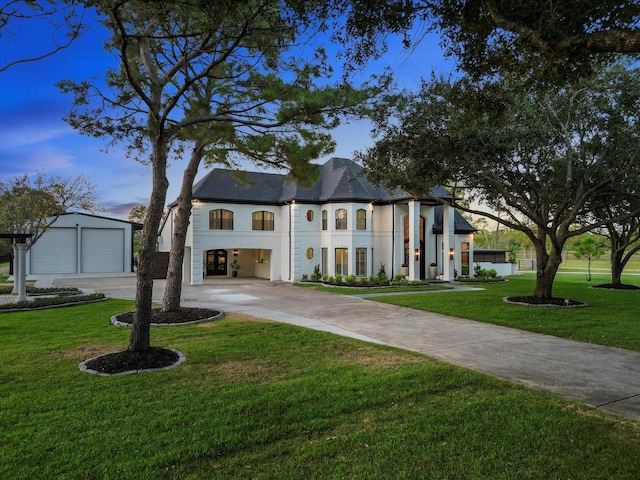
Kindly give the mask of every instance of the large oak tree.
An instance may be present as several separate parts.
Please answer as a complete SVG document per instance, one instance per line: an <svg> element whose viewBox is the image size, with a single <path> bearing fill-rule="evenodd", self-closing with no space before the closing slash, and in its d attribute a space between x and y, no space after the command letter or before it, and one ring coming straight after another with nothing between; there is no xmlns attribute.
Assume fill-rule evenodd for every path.
<svg viewBox="0 0 640 480"><path fill-rule="evenodd" d="M640 70L618 65L592 77L586 77L557 89L540 92L518 77L502 77L490 82L475 83L467 77L454 81L435 79L393 110L378 109L377 131L380 137L375 146L360 154L371 180L391 188L398 186L417 196L427 196L434 185L448 185L467 202L455 201L455 207L473 213L478 213L526 234L534 246L537 258L537 278L534 297L551 299L553 282L560 263L563 246L571 238L606 223L588 216L590 202L604 193L624 189L624 194L637 197L640 192L627 188L639 174L640 150ZM468 207L469 203L490 205L500 216ZM627 211L610 221L622 221L640 213L636 211ZM581 220L585 221L584 226L575 226Z"/></svg>
<svg viewBox="0 0 640 480"><path fill-rule="evenodd" d="M366 62L369 57L385 50L384 39L388 33L403 35L407 46L416 46L427 32L439 33L446 53L455 56L461 69L477 78L506 70L527 72L548 83L551 75L562 72L558 78L589 73L594 60L617 55L626 55L638 59L640 54L640 3L636 1L594 0L572 1L558 0L540 1L518 0L353 0L346 2L337 2L329 8L341 8L348 21L341 37L344 42L353 45L352 57L355 61ZM523 53L529 57L523 62Z"/></svg>

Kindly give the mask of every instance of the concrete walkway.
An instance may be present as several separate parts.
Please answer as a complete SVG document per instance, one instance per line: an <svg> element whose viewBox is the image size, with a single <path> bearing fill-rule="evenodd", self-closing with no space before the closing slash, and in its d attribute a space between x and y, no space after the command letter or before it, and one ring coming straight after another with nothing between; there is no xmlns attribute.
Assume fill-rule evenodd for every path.
<svg viewBox="0 0 640 480"><path fill-rule="evenodd" d="M237 312L420 352L434 358L573 399L640 422L640 352L589 344L427 312L423 312L375 302L361 298L330 294L312 289L296 287L287 283L238 278L208 281L204 286L183 286L183 305L188 306L212 307L227 312ZM135 298L135 276L101 278L77 277L40 280L38 286L67 285L94 290L116 298ZM444 290L431 293L452 296L452 301L465 302L467 297L460 290ZM155 281L154 300L161 302L165 281Z"/></svg>

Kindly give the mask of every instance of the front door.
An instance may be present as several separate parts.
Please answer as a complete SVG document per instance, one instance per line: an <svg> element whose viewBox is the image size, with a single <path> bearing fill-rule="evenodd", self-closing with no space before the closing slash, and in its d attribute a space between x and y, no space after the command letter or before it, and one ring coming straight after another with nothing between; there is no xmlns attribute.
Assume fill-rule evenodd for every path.
<svg viewBox="0 0 640 480"><path fill-rule="evenodd" d="M206 276L227 276L227 251L223 249L219 249L217 250L211 250L207 251L206 270Z"/></svg>

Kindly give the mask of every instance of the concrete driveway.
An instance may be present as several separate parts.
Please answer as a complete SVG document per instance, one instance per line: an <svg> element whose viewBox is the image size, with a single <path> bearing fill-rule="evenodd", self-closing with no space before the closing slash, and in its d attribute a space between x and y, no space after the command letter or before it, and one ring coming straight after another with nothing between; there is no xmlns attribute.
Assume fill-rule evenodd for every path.
<svg viewBox="0 0 640 480"><path fill-rule="evenodd" d="M225 279L208 281L202 286L184 285L182 298L185 306L211 307L229 312L237 312L384 344L418 352L454 364L573 399L640 422L640 352L590 344L426 312L383 304L364 299L331 294L311 289L300 288L284 282L271 282L253 279ZM97 291L116 298L135 298L135 276L114 277L72 277L53 280L54 285L70 285ZM466 301L463 291L442 291L424 294L452 295L457 303ZM165 282L159 279L154 285L154 300L161 301Z"/></svg>

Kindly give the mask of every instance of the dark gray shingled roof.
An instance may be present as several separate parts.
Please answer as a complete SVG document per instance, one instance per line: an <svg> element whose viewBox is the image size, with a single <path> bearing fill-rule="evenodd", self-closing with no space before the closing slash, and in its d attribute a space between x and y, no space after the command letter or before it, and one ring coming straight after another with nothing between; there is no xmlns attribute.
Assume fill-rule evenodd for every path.
<svg viewBox="0 0 640 480"><path fill-rule="evenodd" d="M456 210L454 216L454 232L462 234L469 233L473 233L478 230L474 227ZM438 234L443 234L443 205L436 205L434 208L434 218L433 233Z"/></svg>
<svg viewBox="0 0 640 480"><path fill-rule="evenodd" d="M239 177L233 170L215 169L194 185L192 198L204 201L212 201L246 203L281 204L294 200L300 202L335 202L340 201L386 203L413 198L407 193L397 189L392 195L383 188L372 185L362 173L362 167L349 159L339 158L332 158L322 165L319 179L311 187L302 187L287 179L286 175L254 172L242 172ZM445 198L452 197L445 189L439 187L433 190L434 196Z"/></svg>

